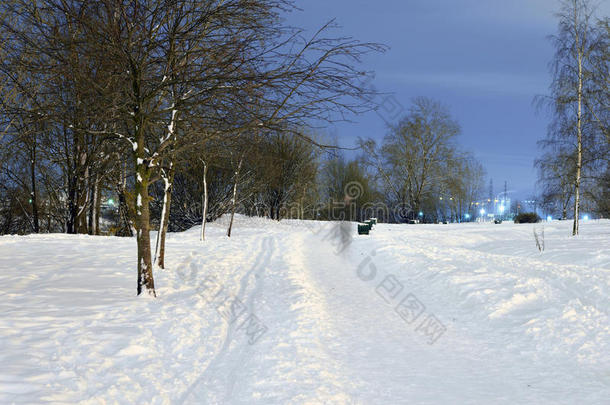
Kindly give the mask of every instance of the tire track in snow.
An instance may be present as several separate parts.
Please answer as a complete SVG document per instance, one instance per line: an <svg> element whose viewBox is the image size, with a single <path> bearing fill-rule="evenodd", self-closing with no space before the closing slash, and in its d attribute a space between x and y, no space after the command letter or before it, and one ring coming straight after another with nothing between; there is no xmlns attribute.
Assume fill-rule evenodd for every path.
<svg viewBox="0 0 610 405"><path fill-rule="evenodd" d="M211 359L199 378L192 383L181 397L178 402L182 404L186 402L190 396L194 394L197 400L199 397L195 392L197 388L203 384L208 386L216 380L222 380L222 377L216 377L223 372L218 368L226 361L230 354L230 347L235 331L235 323L229 323L225 329L225 336L221 345L215 356ZM245 275L240 279L240 288L236 296L237 298L242 297L250 284L250 280L253 274L256 280L253 287L246 300L246 306L249 313L253 313L254 307L253 305L255 297L260 292L262 284L260 273L264 271L267 267L273 252L274 242L270 235L262 240L259 248L260 252L256 258L255 263ZM228 373L226 380L227 389L225 393L225 399L231 396L235 382L233 377L237 368L242 364L238 361L227 362L235 365ZM238 353L240 361L245 355L245 349L248 345L244 341Z"/></svg>
<svg viewBox="0 0 610 405"><path fill-rule="evenodd" d="M347 308L338 308L335 304L334 297L337 292L333 288L340 288L338 284L328 282L327 278L320 278L320 274L328 273L329 277L349 284L349 275L350 265L343 256L336 253L333 244L309 232L299 232L284 242L288 248L281 250L286 252L283 258L287 266L287 273L283 276L299 287L301 291L293 305L298 307L295 318L299 328L290 334L297 336L292 343L298 347L298 354L307 353L307 358L298 358L304 372L299 379L307 381L309 373L314 373L320 381L307 392L300 392L298 398L291 398L292 403L307 403L360 404L359 393L362 388L362 381L354 377L353 370L347 368L338 352L343 352L344 337L340 321L346 318L345 310L352 312Z"/></svg>
<svg viewBox="0 0 610 405"><path fill-rule="evenodd" d="M261 247L262 251L258 256L263 258L259 264L252 267L250 271L242 278L240 291L238 296L243 296L253 274L255 278L254 287L249 295L246 304L248 314L255 314L254 303L255 298L259 296L264 284L264 278L261 273L268 269L270 264L271 259L276 249L276 242L274 238L270 237L266 237L263 241ZM238 360L233 362L234 366L229 372L227 379L228 383L227 391L225 397L225 401L229 400L232 396L234 388L236 382L235 375L238 369L243 365L243 361L251 345L242 344L239 349Z"/></svg>

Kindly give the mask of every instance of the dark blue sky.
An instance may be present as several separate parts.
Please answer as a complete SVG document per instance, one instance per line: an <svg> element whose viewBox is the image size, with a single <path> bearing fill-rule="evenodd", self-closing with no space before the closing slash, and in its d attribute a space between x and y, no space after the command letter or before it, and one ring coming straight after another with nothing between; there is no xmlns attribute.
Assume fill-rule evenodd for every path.
<svg viewBox="0 0 610 405"><path fill-rule="evenodd" d="M309 0L298 5L304 10L288 16L290 24L313 30L333 18L343 27L339 34L350 35L360 40L384 43L391 48L387 53L368 58L362 68L376 71L375 87L380 91L393 93L398 106L387 105L388 109L408 108L411 99L416 96L427 96L443 102L463 127L458 143L475 154L493 180L495 192L502 191L505 179L517 198L529 197L535 190L536 173L532 163L538 154L537 141L545 135L548 118L546 114L536 112L533 102L534 95L546 93L550 82L548 64L554 53L547 36L556 32L557 23L554 14L559 2L551 0ZM342 146L352 147L358 137L381 139L386 131L386 123L375 111L361 116L353 116L353 123L338 123L327 129L329 133L336 136ZM600 8L607 16L610 6L606 5Z"/></svg>

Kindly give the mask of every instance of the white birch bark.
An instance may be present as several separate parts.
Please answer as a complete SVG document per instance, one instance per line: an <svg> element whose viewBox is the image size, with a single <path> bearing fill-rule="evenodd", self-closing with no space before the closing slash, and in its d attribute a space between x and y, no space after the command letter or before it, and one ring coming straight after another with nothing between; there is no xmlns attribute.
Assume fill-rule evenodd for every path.
<svg viewBox="0 0 610 405"><path fill-rule="evenodd" d="M232 208L229 227L228 226L227 237L231 237L232 226L233 224L236 206L237 193L237 189L239 174L243 162L244 156L244 154L241 155L238 167L235 173L235 178L234 182L232 204Z"/></svg>
<svg viewBox="0 0 610 405"><path fill-rule="evenodd" d="M580 194L581 171L582 165L582 102L583 80L583 62L584 44L581 40L579 31L578 8L574 6L574 32L575 36L578 70L577 109L577 159L575 185L574 210L573 236L578 235L579 231L579 216Z"/></svg>
<svg viewBox="0 0 610 405"><path fill-rule="evenodd" d="M206 221L208 205L207 179L207 165L205 161L202 161L204 166L203 177L203 205L202 212L203 218L202 216L201 237L201 241L205 241L205 233Z"/></svg>

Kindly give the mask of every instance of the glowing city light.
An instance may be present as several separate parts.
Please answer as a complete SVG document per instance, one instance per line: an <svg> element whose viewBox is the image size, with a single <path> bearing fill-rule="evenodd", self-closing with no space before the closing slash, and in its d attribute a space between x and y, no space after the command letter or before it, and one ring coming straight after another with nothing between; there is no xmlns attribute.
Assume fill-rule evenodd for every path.
<svg viewBox="0 0 610 405"><path fill-rule="evenodd" d="M588 221L589 220L589 216L588 215L584 215L583 218L583 220Z"/></svg>
<svg viewBox="0 0 610 405"><path fill-rule="evenodd" d="M548 222L551 222L552 220L552 216L550 215L548 216L546 217L548 218L546 218Z"/></svg>
<svg viewBox="0 0 610 405"><path fill-rule="evenodd" d="M464 219L469 219L470 217L470 216L467 212L464 217L466 218Z"/></svg>
<svg viewBox="0 0 610 405"><path fill-rule="evenodd" d="M481 209L480 212L481 215L484 215L485 213L485 209Z"/></svg>

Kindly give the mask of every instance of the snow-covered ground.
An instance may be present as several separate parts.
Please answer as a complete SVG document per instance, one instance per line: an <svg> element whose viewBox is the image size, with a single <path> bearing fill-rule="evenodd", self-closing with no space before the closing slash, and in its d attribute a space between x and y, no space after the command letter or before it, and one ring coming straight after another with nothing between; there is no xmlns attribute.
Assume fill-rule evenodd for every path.
<svg viewBox="0 0 610 405"><path fill-rule="evenodd" d="M537 251L531 225L502 224L422 225L378 225L369 236L356 236L354 226L304 221L272 221L239 217L231 239L224 237L225 222L211 223L205 244L198 241L198 229L168 236L168 269L155 271L158 298L135 297L135 243L134 239L57 235L0 237L0 403L114 403L147 404L184 403L211 404L405 404L409 403L512 404L610 404L610 221L584 221L580 237L570 238L570 222L545 223L545 252Z"/></svg>

